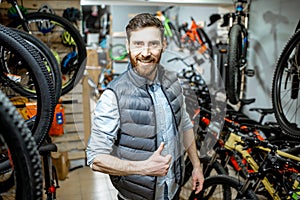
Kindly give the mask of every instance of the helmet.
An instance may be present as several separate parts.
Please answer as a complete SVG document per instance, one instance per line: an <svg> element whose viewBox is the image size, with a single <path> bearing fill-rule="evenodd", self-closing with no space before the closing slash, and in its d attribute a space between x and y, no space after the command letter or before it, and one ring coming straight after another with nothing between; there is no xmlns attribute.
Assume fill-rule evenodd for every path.
<svg viewBox="0 0 300 200"><path fill-rule="evenodd" d="M39 31L45 34L51 32L55 25L55 24L52 23L48 20L44 20L37 22L37 24ZM46 4L42 5L38 10L38 12L43 12L47 13L54 14L54 13L53 9Z"/></svg>
<svg viewBox="0 0 300 200"><path fill-rule="evenodd" d="M63 13L63 17L70 21L71 22L76 23L79 19L80 21L81 16L80 15L80 11L76 8L72 7L70 8L66 8Z"/></svg>
<svg viewBox="0 0 300 200"><path fill-rule="evenodd" d="M15 7L12 7L8 9L8 16L9 18L13 18L18 17L18 13ZM28 13L27 8L24 7L20 5L18 6L22 14L26 14Z"/></svg>
<svg viewBox="0 0 300 200"><path fill-rule="evenodd" d="M53 14L55 14L54 10L48 5L46 4L42 5L38 10L38 12L43 12Z"/></svg>
<svg viewBox="0 0 300 200"><path fill-rule="evenodd" d="M64 31L61 36L62 38L62 43L69 46L75 46L76 44L73 38L68 31Z"/></svg>
<svg viewBox="0 0 300 200"><path fill-rule="evenodd" d="M77 52L75 51L71 51L73 52L68 53L63 59L61 63L61 70L62 74L64 74L68 73L71 68L72 70L72 67L76 64L77 60Z"/></svg>

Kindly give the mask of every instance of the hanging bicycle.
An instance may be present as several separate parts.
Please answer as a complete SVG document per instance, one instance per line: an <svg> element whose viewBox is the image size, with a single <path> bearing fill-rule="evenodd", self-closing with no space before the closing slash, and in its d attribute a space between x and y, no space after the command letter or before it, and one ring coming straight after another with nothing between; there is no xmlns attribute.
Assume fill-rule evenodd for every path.
<svg viewBox="0 0 300 200"><path fill-rule="evenodd" d="M274 74L272 86L272 100L275 116L283 132L293 137L300 138L300 114L299 109L300 101L299 95L300 73L300 21L299 21L295 32L289 39L282 51L280 56L277 62Z"/></svg>
<svg viewBox="0 0 300 200"><path fill-rule="evenodd" d="M18 17L16 18L10 23L7 26L16 28L21 29L33 35L38 38L46 44L54 53L60 65L63 80L62 87L62 95L67 93L72 90L75 86L81 79L83 75L86 64L86 59L87 55L84 41L79 32L71 22L64 18L57 15L51 13L41 12L34 12L26 14L22 14L19 7L17 0L7 0L15 9Z"/></svg>
<svg viewBox="0 0 300 200"><path fill-rule="evenodd" d="M235 12L228 15L229 19L229 40L227 64L226 73L226 84L227 96L230 103L235 105L239 103L239 100L243 98L244 92L245 92L246 76L253 76L255 71L247 69L247 62L248 40L248 35L249 15L251 0L234 0Z"/></svg>

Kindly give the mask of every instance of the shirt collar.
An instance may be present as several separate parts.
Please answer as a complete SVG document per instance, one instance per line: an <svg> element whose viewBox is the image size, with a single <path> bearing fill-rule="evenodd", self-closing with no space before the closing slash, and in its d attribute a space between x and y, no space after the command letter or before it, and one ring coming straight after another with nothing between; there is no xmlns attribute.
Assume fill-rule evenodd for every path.
<svg viewBox="0 0 300 200"><path fill-rule="evenodd" d="M161 80L160 82L163 72L163 67L159 64L158 63L156 76L154 80L155 81L151 81L144 77L139 75L138 72L137 74L130 63L128 67L129 72L129 76L132 82L138 86L139 87L141 87L147 85L152 85L154 84L159 85L161 84Z"/></svg>

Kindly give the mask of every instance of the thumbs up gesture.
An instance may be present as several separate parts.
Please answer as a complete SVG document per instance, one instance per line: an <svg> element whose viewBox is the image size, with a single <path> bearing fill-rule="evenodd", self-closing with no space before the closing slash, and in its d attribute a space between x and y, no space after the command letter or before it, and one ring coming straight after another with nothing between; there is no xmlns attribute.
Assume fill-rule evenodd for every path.
<svg viewBox="0 0 300 200"><path fill-rule="evenodd" d="M171 155L162 156L161 153L163 151L164 147L164 143L161 143L157 150L147 159L144 167L145 173L145 175L156 176L165 176L168 172L172 158Z"/></svg>

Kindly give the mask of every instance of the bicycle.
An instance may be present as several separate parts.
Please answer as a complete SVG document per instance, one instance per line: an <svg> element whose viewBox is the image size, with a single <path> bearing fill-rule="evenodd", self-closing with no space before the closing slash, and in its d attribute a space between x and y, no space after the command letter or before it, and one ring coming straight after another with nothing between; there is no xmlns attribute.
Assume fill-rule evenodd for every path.
<svg viewBox="0 0 300 200"><path fill-rule="evenodd" d="M167 18L166 12L174 7L175 6L170 6L163 10L158 11L153 15L155 16L163 22L164 27L165 31L164 34L167 41L167 44L170 44L172 40L175 44L180 50L182 47L181 38L180 33L176 28L175 26L168 17Z"/></svg>
<svg viewBox="0 0 300 200"><path fill-rule="evenodd" d="M42 12L34 12L26 14L22 14L19 7L17 0L7 0L16 10L17 18L10 23L6 26L12 27L26 31L38 38L46 44L53 51L54 51L59 62L63 80L61 94L63 95L71 91L80 80L83 75L85 69L86 63L86 59L87 55L84 41L79 32L74 26L71 22L64 18L54 14Z"/></svg>
<svg viewBox="0 0 300 200"><path fill-rule="evenodd" d="M59 187L60 189L57 173L55 166L52 165L52 161L51 152L57 152L57 147L52 141L48 134L44 142L40 147L38 150L40 155L41 155L43 163L44 186L44 190L46 195L46 199L49 200L56 200L56 191Z"/></svg>
<svg viewBox="0 0 300 200"><path fill-rule="evenodd" d="M49 74L51 77L53 85L54 83L55 93L55 97L57 104L59 101L60 96L61 98L62 78L61 73L58 64L57 60L54 55L48 47L42 42L37 38L23 31L17 30L19 29L12 29L14 28L10 29L14 31L18 34L31 46L35 49L36 49L46 66ZM24 88L23 87L24 91L20 90L20 93L25 96L36 95L36 91L28 88Z"/></svg>
<svg viewBox="0 0 300 200"><path fill-rule="evenodd" d="M239 187L235 188L238 192L238 195L243 195L251 190L258 195L263 195L276 200L283 199L299 199L299 175L300 169L299 164L300 158L296 156L280 151L276 145L272 145L268 141L246 136L240 136L232 132L225 143L225 148L231 151L235 151L241 155L247 162L247 164L253 171L246 178L243 182L239 181ZM219 176L209 177L210 181L205 183L204 189L198 197L199 198L203 197L204 193L211 195L218 192L214 186L209 193L205 190L212 186L225 184L223 183L230 180L232 178L224 175L221 182ZM220 195L232 195L229 191L224 188ZM246 149L251 149L250 152Z"/></svg>
<svg viewBox="0 0 300 200"><path fill-rule="evenodd" d="M12 198L17 199L30 200L34 199L38 200L42 200L42 170L41 161L37 150L37 146L31 132L17 110L12 104L4 93L0 90L0 130L0 199L10 199ZM16 187L10 188L11 182L15 182Z"/></svg>
<svg viewBox="0 0 300 200"><path fill-rule="evenodd" d="M208 56L212 61L213 59L213 50L212 43L210 39L204 30L203 27L197 24L193 17L191 17L191 24L189 29L188 27L188 23L186 22L182 24L179 28L179 31L184 31L184 36L183 34L181 38L183 46L189 50L190 52L194 52L197 51L201 54L208 55Z"/></svg>
<svg viewBox="0 0 300 200"><path fill-rule="evenodd" d="M47 69L37 51L26 41L18 34L14 31L4 26L0 25L0 47L1 51L0 68L0 77L1 87L11 98L13 101L12 95L16 98L33 99L37 104L34 117L25 121L26 125L32 130L33 137L38 148L44 160L43 165L44 165L45 187L48 196L52 195L50 199L56 199L53 197L55 190L58 186L57 178L55 178L55 170L52 169L50 152L55 151L56 146L53 144L47 144L45 147L45 142L50 141L46 138L49 137L48 131L52 122L53 114L53 110L55 102L52 80L50 78ZM9 163L9 157L2 157L1 155L0 166L1 175L3 175L7 178L0 180L1 189L3 192L14 191L14 185L18 186L18 179L15 179L14 174L18 172ZM35 95L31 94L30 96L23 97L16 91L23 90L27 87L36 91ZM16 81L12 76L20 76L20 80ZM25 106L23 101L16 106ZM29 118L25 116L22 120ZM25 79L26 80L22 81L24 75ZM25 144L29 146L31 144ZM10 194L4 194L7 196ZM20 197L21 200L24 197Z"/></svg>
<svg viewBox="0 0 300 200"><path fill-rule="evenodd" d="M228 47L227 61L226 76L226 84L227 96L230 103L234 105L238 104L244 93L246 82L245 78L248 76L250 77L254 75L254 71L249 69L246 70L247 66L247 52L249 44L248 37L248 28L249 12L250 8L251 0L234 0L235 12L233 13L229 13L229 25L228 40L229 38Z"/></svg>
<svg viewBox="0 0 300 200"><path fill-rule="evenodd" d="M292 137L296 138L300 138L299 109L299 98L300 70L299 66L300 60L300 21L299 21L296 28L295 32L289 39L282 51L277 61L273 77L272 88L272 102L276 119L280 125L280 127L284 133Z"/></svg>
<svg viewBox="0 0 300 200"><path fill-rule="evenodd" d="M22 93L26 87L30 90L36 90L35 94L30 93L24 96L20 99L26 99L27 102L31 102L36 105L35 116L31 121L32 122L30 127L36 140L37 145L40 146L52 123L55 101L54 86L46 67L39 54L19 35L3 25L0 25L0 47L1 51L0 58L0 85L2 90L11 97L19 98L23 96L19 94ZM25 106L25 102L21 102L22 106Z"/></svg>

